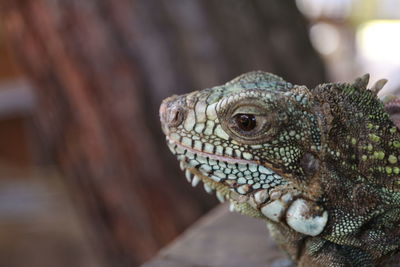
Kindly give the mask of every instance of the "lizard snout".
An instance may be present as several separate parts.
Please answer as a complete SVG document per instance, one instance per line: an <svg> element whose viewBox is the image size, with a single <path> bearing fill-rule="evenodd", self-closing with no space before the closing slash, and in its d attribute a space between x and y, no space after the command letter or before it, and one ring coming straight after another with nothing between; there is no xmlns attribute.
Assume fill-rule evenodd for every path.
<svg viewBox="0 0 400 267"><path fill-rule="evenodd" d="M168 129L172 127L178 127L184 121L186 112L184 108L179 103L177 96L173 96L163 100L163 101L160 107L159 114L160 112L160 118L164 132L168 132Z"/></svg>

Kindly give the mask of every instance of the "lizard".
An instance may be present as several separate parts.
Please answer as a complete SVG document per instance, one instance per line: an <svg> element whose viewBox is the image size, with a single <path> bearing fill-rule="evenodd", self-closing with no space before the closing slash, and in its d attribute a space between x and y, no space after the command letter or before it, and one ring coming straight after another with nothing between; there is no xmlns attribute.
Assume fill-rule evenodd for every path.
<svg viewBox="0 0 400 267"><path fill-rule="evenodd" d="M382 79L368 89L369 75L365 75L350 83L324 83L310 89L305 86L293 84L276 75L260 71L253 71L242 75L223 85L165 98L160 107L160 121L170 150L176 156L190 183L195 186L201 181L207 193L215 190L218 200L230 202L230 208L243 214L265 220L272 236L297 266L395 266L399 262L400 240L400 133L384 106L394 98L378 98L377 94L387 81Z"/></svg>

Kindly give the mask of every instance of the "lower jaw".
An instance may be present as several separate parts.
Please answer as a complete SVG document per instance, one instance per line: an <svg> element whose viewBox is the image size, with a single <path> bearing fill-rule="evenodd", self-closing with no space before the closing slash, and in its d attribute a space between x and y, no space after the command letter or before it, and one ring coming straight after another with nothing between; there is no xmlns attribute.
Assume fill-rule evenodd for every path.
<svg viewBox="0 0 400 267"><path fill-rule="evenodd" d="M195 176L197 176L203 183L204 184L208 186L213 190L215 190L218 195L223 197L226 200L230 200L234 198L235 197L239 197L239 194L230 190L229 186L226 185L215 181L207 176L201 173L198 169L194 168L189 168L188 170ZM218 197L219 199L222 197Z"/></svg>
<svg viewBox="0 0 400 267"><path fill-rule="evenodd" d="M198 177L203 183L213 190L215 190L217 198L222 202L229 201L230 203L230 211L236 211L246 215L258 218L265 218L263 214L256 208L250 205L248 201L250 197L245 195L241 195L231 190L229 186L225 185L226 184L219 183L208 177L202 174L198 169L194 168L187 168L193 175Z"/></svg>
<svg viewBox="0 0 400 267"><path fill-rule="evenodd" d="M211 194L214 190L219 201L224 203L227 199L231 204L230 208L231 212L235 210L241 213L254 217L258 217L265 218L260 211L260 207L254 204L254 199L252 195L253 190L247 193L239 193L234 190L236 183L231 186L227 181L234 182L233 180L225 179L218 180L214 177L212 178L203 173L199 168L189 164L191 158L187 158L186 151L189 151L193 154L197 154L199 151L192 151L192 149L176 143L167 138L168 144L171 150L171 152L175 154L180 162L182 170L186 171L187 180L195 187L199 181L203 182L205 191ZM214 160L222 160L219 158L215 158L215 156L207 154L206 156ZM183 153L176 153L179 146ZM247 161L239 162L240 163L248 163ZM259 189L263 191L267 189Z"/></svg>

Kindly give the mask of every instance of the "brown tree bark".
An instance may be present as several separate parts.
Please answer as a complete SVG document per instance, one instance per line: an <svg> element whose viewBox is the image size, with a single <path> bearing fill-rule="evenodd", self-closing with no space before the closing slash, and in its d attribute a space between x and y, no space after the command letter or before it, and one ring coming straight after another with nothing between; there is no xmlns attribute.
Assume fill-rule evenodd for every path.
<svg viewBox="0 0 400 267"><path fill-rule="evenodd" d="M220 84L243 72L260 69L276 73L295 83L313 85L325 79L323 65L309 43L305 20L297 10L293 1L253 0L118 0L1 0L1 13L6 37L10 42L21 65L35 86L38 104L35 117L42 144L64 171L78 204L86 214L108 266L132 266L148 258L212 206L216 202L200 190L190 189L177 168L177 164L166 148L158 123L158 105L162 99L174 93L181 93Z"/></svg>

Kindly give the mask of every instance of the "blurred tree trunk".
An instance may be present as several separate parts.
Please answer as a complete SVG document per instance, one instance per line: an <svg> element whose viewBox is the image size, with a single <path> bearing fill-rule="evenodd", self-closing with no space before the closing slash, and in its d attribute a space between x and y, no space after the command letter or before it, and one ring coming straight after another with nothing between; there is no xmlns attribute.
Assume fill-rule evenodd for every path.
<svg viewBox="0 0 400 267"><path fill-rule="evenodd" d="M159 127L158 108L161 99L171 95L220 84L243 72L260 69L276 73L295 83L313 85L325 79L323 64L310 45L305 21L292 1L260 0L255 1L241 0L118 0L0 0L5 37L10 41L21 65L36 87L38 106L35 117L45 150L62 166L78 204L86 214L108 266L131 266L151 257L154 253L215 204L215 200L199 190L190 188L177 167L177 163L167 150Z"/></svg>

